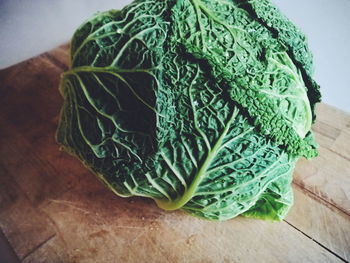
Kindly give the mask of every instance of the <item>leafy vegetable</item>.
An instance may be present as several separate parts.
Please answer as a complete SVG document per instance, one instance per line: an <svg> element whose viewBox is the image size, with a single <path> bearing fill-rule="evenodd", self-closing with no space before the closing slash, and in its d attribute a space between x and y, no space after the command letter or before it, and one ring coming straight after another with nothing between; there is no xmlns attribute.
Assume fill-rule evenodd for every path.
<svg viewBox="0 0 350 263"><path fill-rule="evenodd" d="M317 155L316 146L310 130L314 117L314 104L320 100L319 88L312 78L312 57L301 32L268 1L176 0L161 0L135 1L120 11L113 10L98 14L86 22L76 31L71 44L71 69L63 75L60 88L64 101L57 135L57 139L64 149L76 156L100 178L112 190L120 196L142 196L154 199L158 206L167 210L181 209L198 217L214 220L226 220L241 214L256 218L282 220L294 200L290 185L296 159L302 156L309 158Z"/></svg>

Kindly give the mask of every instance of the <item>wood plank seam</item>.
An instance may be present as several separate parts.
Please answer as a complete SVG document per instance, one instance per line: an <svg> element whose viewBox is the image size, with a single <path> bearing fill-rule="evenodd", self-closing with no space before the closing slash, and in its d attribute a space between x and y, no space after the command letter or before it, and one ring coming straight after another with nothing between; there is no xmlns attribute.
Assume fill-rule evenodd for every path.
<svg viewBox="0 0 350 263"><path fill-rule="evenodd" d="M334 209L340 212L345 215L350 217L350 215L348 212L341 208L337 206L333 203L319 195L304 187L300 184L293 180L293 184L300 189L305 192L307 192L308 195L316 201L317 201L323 205L327 205L329 208ZM323 203L325 204L322 204Z"/></svg>
<svg viewBox="0 0 350 263"><path fill-rule="evenodd" d="M329 138L334 140L340 135L341 131L341 130L328 124L321 121L316 121L313 125L312 129L313 131L318 133ZM330 135L330 133L325 131L325 129L327 130L332 129L335 134L334 136Z"/></svg>
<svg viewBox="0 0 350 263"><path fill-rule="evenodd" d="M57 67L64 71L67 71L69 69L68 65L64 64L57 59L56 58L56 57L52 55L48 52L46 54L45 52L42 56L46 58L53 64Z"/></svg>
<svg viewBox="0 0 350 263"><path fill-rule="evenodd" d="M34 248L21 258L21 261L23 261L28 257L31 255L41 247L44 245L56 236L56 233L50 236L46 239L40 243L36 246Z"/></svg>
<svg viewBox="0 0 350 263"><path fill-rule="evenodd" d="M43 205L40 209L39 207L40 212L44 214L52 225L55 231L55 235L53 236L58 236L56 237L61 238L63 236L61 232L60 228L57 224L55 220L45 211L45 206L48 206L51 202L51 200L48 200L48 201L44 207ZM47 242L49 241L48 239ZM67 191L68 193L68 190Z"/></svg>
<svg viewBox="0 0 350 263"><path fill-rule="evenodd" d="M343 155L340 153L333 150L334 149L327 148L327 150L332 151L330 152L334 153L344 159L348 161L350 161L350 157L349 159L348 157Z"/></svg>
<svg viewBox="0 0 350 263"><path fill-rule="evenodd" d="M303 235L311 240L321 247L326 250L333 255L344 262L348 263L348 261L339 255L335 252L331 250L324 245L301 230L296 227L292 224L287 221L288 220L282 220L286 223L291 227L299 232Z"/></svg>

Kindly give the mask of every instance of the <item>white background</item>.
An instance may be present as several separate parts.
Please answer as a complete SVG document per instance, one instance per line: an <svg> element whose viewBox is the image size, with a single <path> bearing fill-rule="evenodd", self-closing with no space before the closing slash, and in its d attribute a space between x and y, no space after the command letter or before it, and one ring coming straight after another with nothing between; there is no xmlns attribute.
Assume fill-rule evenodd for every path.
<svg viewBox="0 0 350 263"><path fill-rule="evenodd" d="M68 41L76 28L86 19L98 11L103 11L109 9L119 9L132 0L8 0L0 0L0 69L4 68L56 47L57 46ZM308 37L310 47L314 54L315 64L315 78L322 87L323 101L346 111L350 113L350 0L273 0L283 12L297 25L302 29Z"/></svg>

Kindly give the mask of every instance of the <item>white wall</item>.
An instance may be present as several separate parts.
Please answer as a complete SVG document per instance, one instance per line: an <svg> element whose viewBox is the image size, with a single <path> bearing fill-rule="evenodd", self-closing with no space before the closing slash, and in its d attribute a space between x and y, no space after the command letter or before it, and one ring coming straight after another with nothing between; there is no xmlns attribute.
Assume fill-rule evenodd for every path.
<svg viewBox="0 0 350 263"><path fill-rule="evenodd" d="M113 8L118 10L132 0L6 0L0 0L0 68L6 67L51 49L69 40L76 27L97 11L102 11ZM310 46L315 58L315 77L322 87L323 101L344 110L350 112L350 5L350 0L273 0L289 18L303 30L308 37Z"/></svg>
<svg viewBox="0 0 350 263"><path fill-rule="evenodd" d="M104 11L110 9L119 9L132 1L130 0L0 0L0 69L19 62L54 48L63 43L69 41L76 28L85 20L98 11Z"/></svg>

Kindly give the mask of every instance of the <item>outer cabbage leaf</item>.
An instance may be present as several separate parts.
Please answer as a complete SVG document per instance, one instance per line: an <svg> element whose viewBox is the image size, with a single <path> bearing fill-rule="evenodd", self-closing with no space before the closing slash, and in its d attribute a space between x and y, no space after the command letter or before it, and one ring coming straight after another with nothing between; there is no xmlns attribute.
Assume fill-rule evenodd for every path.
<svg viewBox="0 0 350 263"><path fill-rule="evenodd" d="M173 14L180 37L179 42L185 46L187 51L199 59L204 59L212 67L211 72L217 80L222 81L229 86L232 99L239 103L250 115L263 134L270 136L279 144L284 145L289 153L296 156L314 157L317 153L312 144L302 138L310 131L312 120L312 113L305 85L299 69L294 65L286 50L285 46L272 36L271 32L250 16L248 12L240 7L240 3L204 0L182 0L177 2ZM190 23L195 26L189 27Z"/></svg>
<svg viewBox="0 0 350 263"><path fill-rule="evenodd" d="M253 17L268 29L288 48L288 53L299 68L303 76L304 81L308 90L308 96L312 110L313 115L313 119L315 119L315 109L316 103L321 101L320 87L312 77L313 73L313 57L308 47L306 38L304 34L286 17L272 4L270 0L245 0L243 6L250 14Z"/></svg>

